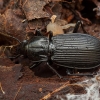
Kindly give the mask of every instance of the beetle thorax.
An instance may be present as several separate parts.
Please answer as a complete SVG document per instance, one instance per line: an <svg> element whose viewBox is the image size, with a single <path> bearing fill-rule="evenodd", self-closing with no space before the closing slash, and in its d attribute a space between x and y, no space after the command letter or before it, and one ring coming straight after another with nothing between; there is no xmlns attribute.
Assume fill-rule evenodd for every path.
<svg viewBox="0 0 100 100"><path fill-rule="evenodd" d="M47 57L49 49L48 50L49 46L49 43L48 38L41 36L43 37L40 36L36 37L38 36L35 37L26 44L28 45L25 45L25 51L27 51L27 54L28 58L32 59L34 61L47 60L48 58Z"/></svg>

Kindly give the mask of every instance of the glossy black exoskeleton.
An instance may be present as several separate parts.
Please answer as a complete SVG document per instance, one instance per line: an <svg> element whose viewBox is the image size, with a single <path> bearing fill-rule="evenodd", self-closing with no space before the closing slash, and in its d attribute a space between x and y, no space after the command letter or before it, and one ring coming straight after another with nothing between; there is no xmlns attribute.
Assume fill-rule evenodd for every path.
<svg viewBox="0 0 100 100"><path fill-rule="evenodd" d="M37 36L36 36L32 39L31 40L22 42L20 46L20 52L21 56L22 54L26 56L34 62L33 66L30 68L38 66L40 63L45 61L50 68L61 78L61 74L60 76L55 69L51 66L51 62L63 67L73 68L78 69L91 69L96 67L99 66L100 62L100 40L95 37L88 34L76 33L77 29L78 29L77 24L73 32L73 33L68 34L64 34L53 36L52 32L49 32L49 38L41 35ZM78 21L78 27L79 25L80 21L79 23ZM39 33L38 30L37 33Z"/></svg>

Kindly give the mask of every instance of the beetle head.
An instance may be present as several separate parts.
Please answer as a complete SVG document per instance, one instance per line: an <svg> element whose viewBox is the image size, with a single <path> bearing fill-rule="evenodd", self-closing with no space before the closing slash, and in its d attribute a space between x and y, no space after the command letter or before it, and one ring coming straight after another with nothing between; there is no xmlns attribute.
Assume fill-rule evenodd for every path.
<svg viewBox="0 0 100 100"><path fill-rule="evenodd" d="M18 47L17 51L18 51L19 54L21 54L25 55L25 44L26 46L28 42L29 41L26 40L22 41Z"/></svg>

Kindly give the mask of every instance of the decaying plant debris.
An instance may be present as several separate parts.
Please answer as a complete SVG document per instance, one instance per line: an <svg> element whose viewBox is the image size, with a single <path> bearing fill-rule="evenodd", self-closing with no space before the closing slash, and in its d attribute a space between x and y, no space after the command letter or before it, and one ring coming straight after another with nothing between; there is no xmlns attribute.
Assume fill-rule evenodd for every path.
<svg viewBox="0 0 100 100"><path fill-rule="evenodd" d="M21 41L25 40L26 39L34 38L34 34L36 30L37 29L42 30L41 31L44 36L48 36L47 31L48 31L47 26L53 21L53 25L55 24L59 26L61 29L61 31L67 34L72 32L76 22L79 20L81 20L87 33L88 33L95 36L100 39L100 0L0 0L0 100L60 100L62 96L63 100L66 100L66 98L64 94L71 94L76 95L87 94L86 88L87 90L89 86L94 86L95 89L95 84L93 85L91 84L93 83L99 84L97 79L99 76L94 79L94 78L74 76L66 76L65 68L61 68L59 69L56 65L52 65L57 69L59 73L65 77L65 79L59 79L52 71L48 69L45 62L41 64L38 68L33 69L33 71L28 68L29 64L31 63L29 59L21 57L16 59L12 61L7 57L17 55L16 52L16 47L19 43L14 39L10 37L13 36L17 38ZM89 80L89 84L84 84L84 81L90 79L92 80ZM70 98L70 95L67 95L70 99L67 98L69 100L76 100L74 96L73 98L75 99ZM56 16L57 17L53 20L52 20L52 16ZM61 34L60 33L56 31L54 35L59 34ZM81 27L78 32L79 32L83 33L81 29ZM95 69L98 73L99 68ZM93 73L94 70L89 70Z"/></svg>

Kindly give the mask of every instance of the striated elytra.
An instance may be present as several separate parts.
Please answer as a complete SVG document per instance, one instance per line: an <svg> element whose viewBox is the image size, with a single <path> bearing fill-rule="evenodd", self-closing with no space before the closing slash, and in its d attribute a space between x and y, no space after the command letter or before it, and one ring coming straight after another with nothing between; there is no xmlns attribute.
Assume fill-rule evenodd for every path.
<svg viewBox="0 0 100 100"><path fill-rule="evenodd" d="M50 59L54 60L52 61L59 65L66 67L72 68L83 69L90 69L96 67L100 64L100 40L93 36L86 34L76 33L73 33L69 34L59 35L52 38L54 46L55 44L55 49L54 49L52 58Z"/></svg>

